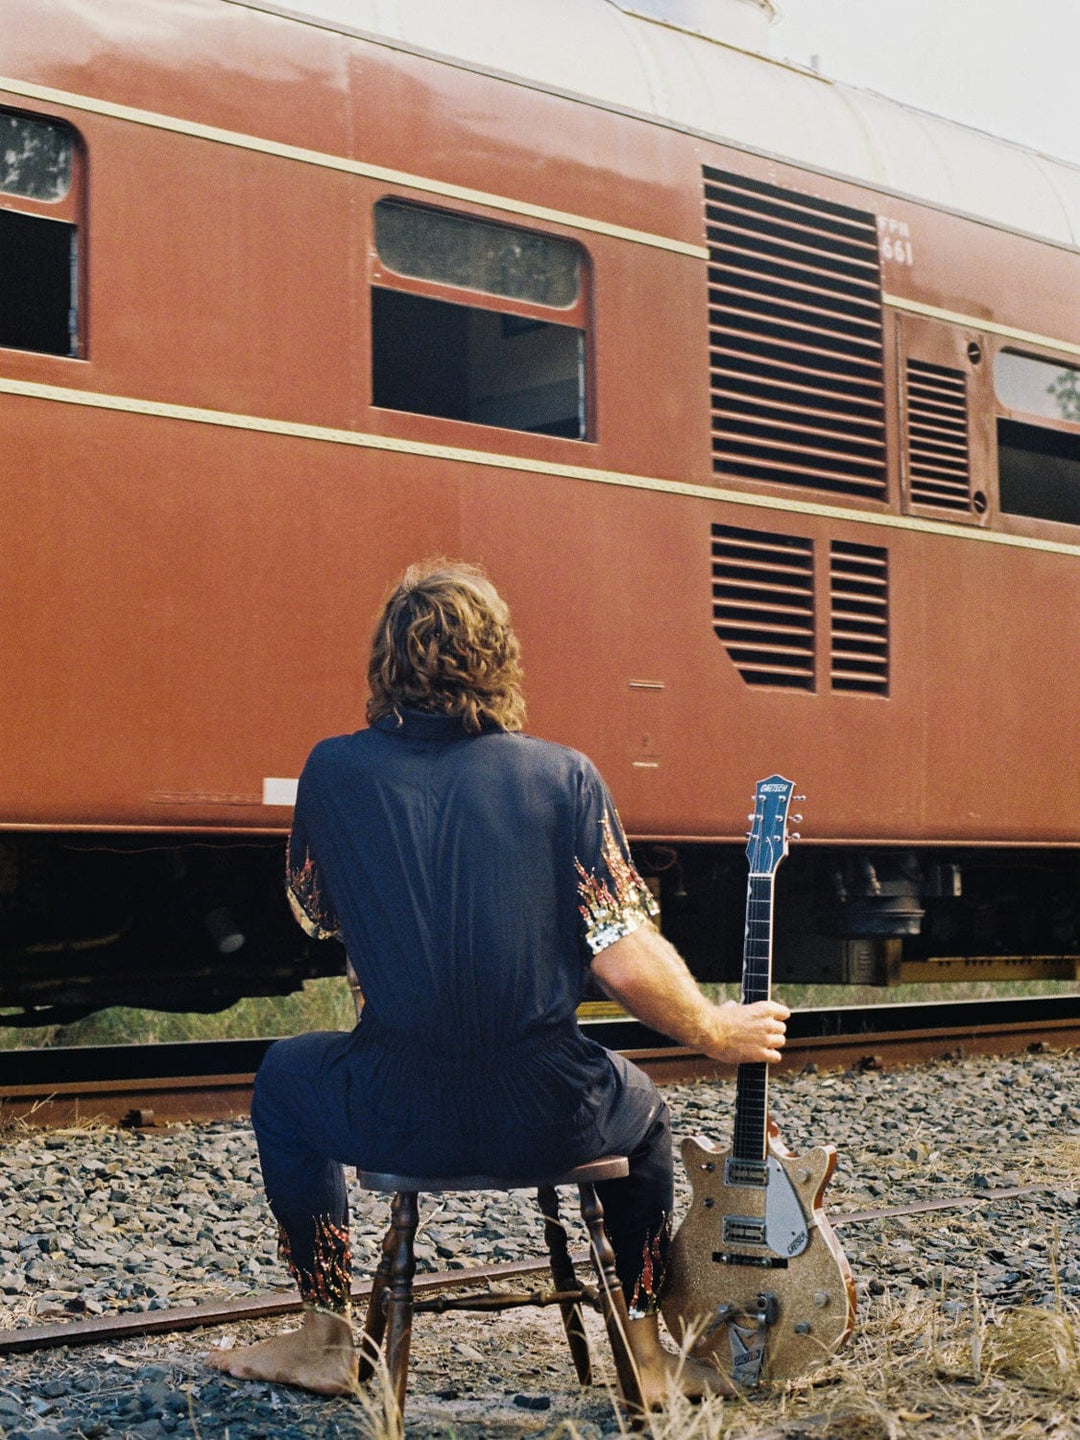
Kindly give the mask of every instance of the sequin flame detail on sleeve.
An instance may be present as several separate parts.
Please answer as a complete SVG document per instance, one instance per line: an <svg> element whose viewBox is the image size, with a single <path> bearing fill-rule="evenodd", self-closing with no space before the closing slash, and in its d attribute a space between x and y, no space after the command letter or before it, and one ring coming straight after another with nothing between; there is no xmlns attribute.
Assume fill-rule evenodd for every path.
<svg viewBox="0 0 1080 1440"><path fill-rule="evenodd" d="M649 922L658 912L657 903L615 839L609 815L605 813L601 822L603 834L601 855L609 880L587 871L579 859L575 861L578 878L579 909L585 924L585 939L592 954L596 955L612 944Z"/></svg>
<svg viewBox="0 0 1080 1440"><path fill-rule="evenodd" d="M311 1269L303 1268L295 1262L287 1231L279 1225L279 1253L298 1287L303 1305L308 1308L347 1316L351 1307L351 1253L349 1232L323 1216L315 1222Z"/></svg>
<svg viewBox="0 0 1080 1440"><path fill-rule="evenodd" d="M641 1270L628 1304L628 1313L631 1320L640 1319L657 1312L667 1273L671 1234L670 1216L665 1216L657 1232L647 1240L643 1247L641 1259Z"/></svg>
<svg viewBox="0 0 1080 1440"><path fill-rule="evenodd" d="M308 936L318 940L340 938L340 928L336 917L324 900L316 867L310 854L305 854L303 866L290 865L287 878L287 895L294 917Z"/></svg>

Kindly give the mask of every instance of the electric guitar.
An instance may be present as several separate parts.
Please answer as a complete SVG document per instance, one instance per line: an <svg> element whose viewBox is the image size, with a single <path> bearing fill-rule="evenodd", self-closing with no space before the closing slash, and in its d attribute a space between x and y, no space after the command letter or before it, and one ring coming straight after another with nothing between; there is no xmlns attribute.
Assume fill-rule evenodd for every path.
<svg viewBox="0 0 1080 1440"><path fill-rule="evenodd" d="M669 1276L660 1308L676 1341L692 1336L690 1354L717 1366L741 1387L790 1378L816 1367L845 1342L854 1325L855 1293L850 1268L821 1207L821 1197L836 1166L836 1148L825 1144L799 1159L784 1148L767 1112L768 1065L748 1062L738 1067L733 1139L726 1151L702 1136L684 1140L681 1150L693 1191L691 1208L673 1240ZM788 850L787 819L794 784L778 775L758 782L748 846L749 870L742 990L744 1004L769 999L771 984L773 894L775 873Z"/></svg>

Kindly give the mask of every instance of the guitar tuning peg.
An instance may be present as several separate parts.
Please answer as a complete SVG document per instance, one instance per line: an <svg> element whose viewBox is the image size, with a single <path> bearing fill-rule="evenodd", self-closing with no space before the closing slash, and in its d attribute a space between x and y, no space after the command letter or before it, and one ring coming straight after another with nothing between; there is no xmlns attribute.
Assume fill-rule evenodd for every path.
<svg viewBox="0 0 1080 1440"><path fill-rule="evenodd" d="M801 835L797 832L791 832L788 837L789 840L794 841L798 841L801 839Z"/></svg>
<svg viewBox="0 0 1080 1440"><path fill-rule="evenodd" d="M807 798L805 794L799 794L793 796L794 801L800 803L805 802Z"/></svg>
<svg viewBox="0 0 1080 1440"><path fill-rule="evenodd" d="M756 817L754 813L749 813L746 818L752 823Z"/></svg>
<svg viewBox="0 0 1080 1440"><path fill-rule="evenodd" d="M790 818L795 823L801 823L803 819L802 814L792 814Z"/></svg>

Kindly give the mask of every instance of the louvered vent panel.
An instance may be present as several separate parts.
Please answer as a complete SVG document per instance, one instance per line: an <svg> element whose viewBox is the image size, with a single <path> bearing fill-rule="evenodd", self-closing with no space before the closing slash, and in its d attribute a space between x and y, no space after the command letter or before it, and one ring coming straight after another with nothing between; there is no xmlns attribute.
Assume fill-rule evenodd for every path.
<svg viewBox="0 0 1080 1440"><path fill-rule="evenodd" d="M720 475L804 486L826 492L883 499L886 493L882 317L877 232L872 214L706 167L704 174L710 269L709 302L714 471Z"/></svg>
<svg viewBox="0 0 1080 1440"><path fill-rule="evenodd" d="M743 679L750 685L775 685L814 689L815 663L813 549L810 539L714 524L712 534L713 608L714 628Z"/></svg>
<svg viewBox="0 0 1080 1440"><path fill-rule="evenodd" d="M912 502L945 510L971 512L971 504L966 382L963 372L910 358L907 363L907 409L909 478Z"/></svg>
<svg viewBox="0 0 1080 1440"><path fill-rule="evenodd" d="M887 694L889 686L889 631L887 551L881 548L836 541L830 544L831 682L833 689Z"/></svg>

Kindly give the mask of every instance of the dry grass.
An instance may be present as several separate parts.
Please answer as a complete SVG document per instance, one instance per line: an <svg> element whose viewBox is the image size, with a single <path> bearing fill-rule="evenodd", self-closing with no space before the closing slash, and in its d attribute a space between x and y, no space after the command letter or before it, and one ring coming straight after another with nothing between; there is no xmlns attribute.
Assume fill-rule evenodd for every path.
<svg viewBox="0 0 1080 1440"><path fill-rule="evenodd" d="M1021 1183L1038 1183L1051 1178L1056 1188L1080 1189L1080 1135L1073 1135L1041 1138L1038 1147L1034 1147L1025 1156L1019 1157L1016 1172Z"/></svg>
<svg viewBox="0 0 1080 1440"><path fill-rule="evenodd" d="M41 1112L46 1111L51 1103L49 1099L40 1099L31 1103L29 1107L16 1113L0 1101L0 1146L28 1136L39 1137L41 1128L37 1118ZM115 1129L115 1122L100 1114L92 1114L71 1120L66 1127L49 1126L49 1133L54 1137L82 1135L91 1131Z"/></svg>
<svg viewBox="0 0 1080 1440"><path fill-rule="evenodd" d="M912 1292L906 1300L884 1294L861 1317L849 1347L812 1375L733 1398L714 1398L695 1404L673 1394L665 1411L650 1415L638 1430L620 1413L621 1440L801 1440L954 1440L958 1435L978 1440L1076 1440L1080 1435L1080 1310L1060 1298L1056 1308L983 1309L975 1295L962 1307L943 1308L944 1292ZM575 1418L570 1397L560 1417L554 1410L535 1431L543 1440L589 1440L596 1428ZM457 1440L511 1432L468 1423L437 1432ZM402 1440L388 1429L365 1428L366 1440ZM435 1433L422 1426L408 1433L427 1436Z"/></svg>
<svg viewBox="0 0 1080 1440"><path fill-rule="evenodd" d="M1055 1310L1028 1308L984 1314L977 1303L963 1315L951 1317L942 1310L941 1296L923 1294L899 1302L884 1296L860 1325L851 1346L816 1373L773 1390L696 1405L676 1400L662 1416L649 1418L647 1440L908 1440L950 1440L961 1435L988 1440L1023 1440L1037 1436L1077 1439L1080 1429L1075 1413L1080 1395L1080 1318L1075 1307L1060 1304Z"/></svg>
<svg viewBox="0 0 1080 1440"><path fill-rule="evenodd" d="M913 1293L906 1301L884 1296L861 1322L849 1347L812 1375L735 1397L691 1402L674 1393L664 1411L650 1415L638 1429L620 1412L621 1440L808 1440L955 1440L959 1435L977 1440L1076 1440L1080 1433L1080 1311L1060 1300L1057 1309L1022 1308L984 1313L976 1296L962 1315L946 1314L941 1294ZM547 1422L541 1440L586 1440L588 1428L572 1417ZM365 1429L366 1440L402 1440L388 1430ZM453 1440L468 1440L469 1426L453 1432Z"/></svg>
<svg viewBox="0 0 1080 1440"><path fill-rule="evenodd" d="M712 1399L696 1405L675 1396L664 1412L650 1416L638 1431L621 1415L617 1434L621 1440L890 1440L1034 1440L1076 1440L1080 1435L1080 1309L1063 1299L1053 1308L983 1309L973 1296L960 1314L946 1313L943 1293L913 1292L905 1300L884 1294L861 1316L851 1345L812 1375L731 1399ZM360 1440L528 1440L598 1440L596 1399L568 1384L566 1391L553 1389L553 1408L541 1417L518 1411L516 1420L507 1414L505 1396L494 1391L490 1374L506 1347L505 1321L435 1317L415 1336L421 1353L441 1334L445 1365L454 1367L476 1399L466 1412L451 1416L443 1405L426 1403L423 1383L411 1382L406 1430L397 1421L384 1366L353 1403L310 1400L311 1410L334 1416L324 1433L353 1434ZM511 1330L511 1348L517 1355L530 1336L536 1350L544 1349L541 1330L559 1353L559 1370L569 1372L556 1315L545 1327L523 1317ZM470 1363L459 1354L463 1336L480 1345L484 1330L491 1332L491 1356L470 1376ZM158 1347L148 1341L124 1363L133 1368L161 1355ZM182 1343L197 1376L203 1340ZM602 1343L593 1346L598 1361L603 1359Z"/></svg>
<svg viewBox="0 0 1080 1440"><path fill-rule="evenodd" d="M356 1398L361 1411L359 1426L359 1436L364 1440L405 1440L405 1431L401 1414L397 1407L392 1384L383 1353L380 1351L374 1359L375 1370L370 1380L359 1387Z"/></svg>

